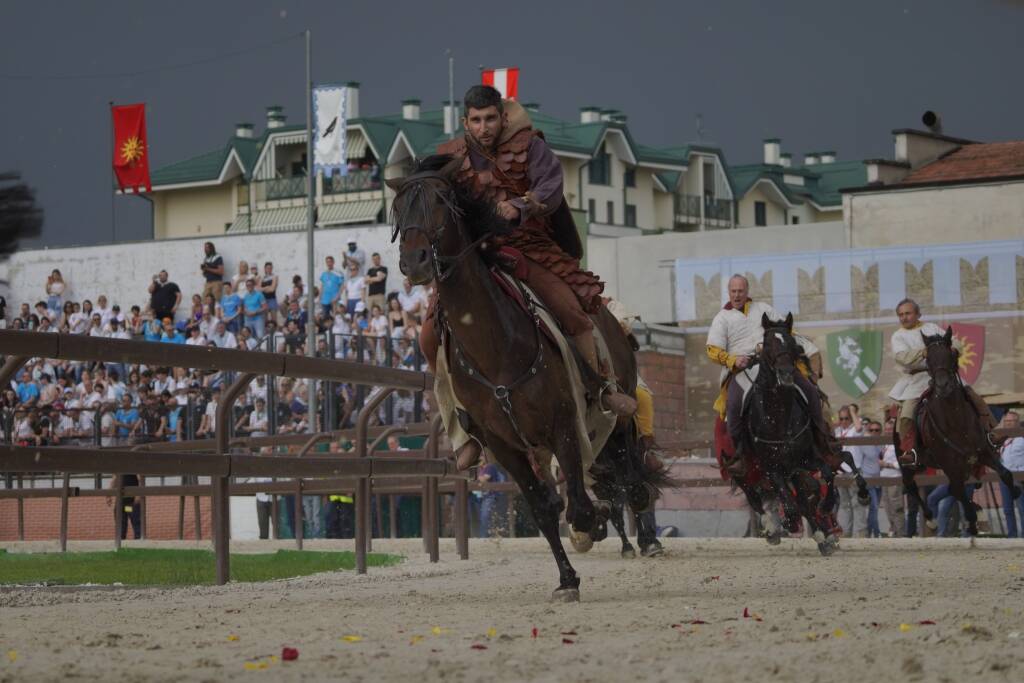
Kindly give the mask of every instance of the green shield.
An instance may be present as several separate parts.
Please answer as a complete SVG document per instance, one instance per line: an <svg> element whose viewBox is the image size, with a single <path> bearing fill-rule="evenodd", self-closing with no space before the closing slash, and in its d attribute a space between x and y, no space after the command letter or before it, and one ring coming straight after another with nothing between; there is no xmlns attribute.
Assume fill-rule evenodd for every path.
<svg viewBox="0 0 1024 683"><path fill-rule="evenodd" d="M866 394L877 381L882 359L882 332L856 329L853 328L828 334L826 338L826 350L829 367L838 386L851 397L858 398Z"/></svg>

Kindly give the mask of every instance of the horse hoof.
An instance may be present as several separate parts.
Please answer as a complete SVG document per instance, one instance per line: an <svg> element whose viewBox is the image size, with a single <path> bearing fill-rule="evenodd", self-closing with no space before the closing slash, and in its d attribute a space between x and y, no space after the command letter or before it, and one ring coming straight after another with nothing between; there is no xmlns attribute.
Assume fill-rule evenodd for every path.
<svg viewBox="0 0 1024 683"><path fill-rule="evenodd" d="M838 547L827 541L824 542L818 543L818 547L820 554L824 557L828 557L832 555Z"/></svg>
<svg viewBox="0 0 1024 683"><path fill-rule="evenodd" d="M925 523L928 528L929 529L933 531L937 530L938 526L937 522L936 521L932 519L928 519Z"/></svg>
<svg viewBox="0 0 1024 683"><path fill-rule="evenodd" d="M654 543L641 549L641 556L648 558L658 557L664 554L665 551L663 546L656 541Z"/></svg>
<svg viewBox="0 0 1024 683"><path fill-rule="evenodd" d="M858 503L862 506L868 506L870 503L870 496L866 493L862 496L858 493Z"/></svg>
<svg viewBox="0 0 1024 683"><path fill-rule="evenodd" d="M782 537L782 533L781 532L777 533L773 533L767 534L765 538L768 544L772 546L777 546L781 544Z"/></svg>
<svg viewBox="0 0 1024 683"><path fill-rule="evenodd" d="M622 550L620 554L622 559L636 559L636 551L632 548L627 548Z"/></svg>
<svg viewBox="0 0 1024 683"><path fill-rule="evenodd" d="M652 511L655 503L659 496L658 489L653 485L647 482L641 482L629 488L629 504L636 514L643 514Z"/></svg>
<svg viewBox="0 0 1024 683"><path fill-rule="evenodd" d="M605 521L600 521L590 533L593 542L597 543L606 539L608 535L607 522Z"/></svg>
<svg viewBox="0 0 1024 683"><path fill-rule="evenodd" d="M575 529L570 529L569 538L571 544L575 551L582 554L590 551L594 545L594 541L589 533L576 531Z"/></svg>
<svg viewBox="0 0 1024 683"><path fill-rule="evenodd" d="M551 598L551 602L556 603L574 603L580 601L580 597L579 590L574 588L560 588L553 591Z"/></svg>

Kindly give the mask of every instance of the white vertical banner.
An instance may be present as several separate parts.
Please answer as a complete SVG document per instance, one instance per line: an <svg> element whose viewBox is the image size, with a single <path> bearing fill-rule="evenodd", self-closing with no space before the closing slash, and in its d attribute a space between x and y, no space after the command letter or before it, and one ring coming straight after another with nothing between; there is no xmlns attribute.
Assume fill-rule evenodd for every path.
<svg viewBox="0 0 1024 683"><path fill-rule="evenodd" d="M347 89L343 86L320 86L313 89L314 147L314 172L322 172L328 178L334 173L347 175L346 126L346 97Z"/></svg>

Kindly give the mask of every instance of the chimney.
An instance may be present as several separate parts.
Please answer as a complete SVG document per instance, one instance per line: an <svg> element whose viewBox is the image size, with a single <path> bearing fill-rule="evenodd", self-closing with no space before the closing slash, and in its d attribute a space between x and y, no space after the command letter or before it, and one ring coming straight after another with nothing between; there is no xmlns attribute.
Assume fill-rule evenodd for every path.
<svg viewBox="0 0 1024 683"><path fill-rule="evenodd" d="M531 112L535 112L539 111L540 104L535 102L529 102L522 105L524 109Z"/></svg>
<svg viewBox="0 0 1024 683"><path fill-rule="evenodd" d="M459 108L457 102L453 105L451 101L445 99L443 108L444 122L444 132L446 135L454 132L458 132L460 125L459 120Z"/></svg>
<svg viewBox="0 0 1024 683"><path fill-rule="evenodd" d="M807 153L804 157L804 165L807 166L815 165L819 162L819 158L818 153Z"/></svg>
<svg viewBox="0 0 1024 683"><path fill-rule="evenodd" d="M835 151L826 151L820 153L820 163L824 164L828 164L836 162L836 155Z"/></svg>
<svg viewBox="0 0 1024 683"><path fill-rule="evenodd" d="M350 81L345 84L346 90L346 101L345 112L346 120L350 121L359 117L359 100L360 82Z"/></svg>
<svg viewBox="0 0 1024 683"><path fill-rule="evenodd" d="M591 106L588 106L580 108L580 123L585 124L598 122L600 119L600 109L597 107Z"/></svg>
<svg viewBox="0 0 1024 683"><path fill-rule="evenodd" d="M235 137L242 138L253 138L254 125L250 123L236 123Z"/></svg>
<svg viewBox="0 0 1024 683"><path fill-rule="evenodd" d="M599 113L599 117L601 121L611 121L614 115L618 113L618 110L612 109L601 109Z"/></svg>
<svg viewBox="0 0 1024 683"><path fill-rule="evenodd" d="M767 165L780 165L781 144L781 140L777 138L773 138L763 140L763 163Z"/></svg>
<svg viewBox="0 0 1024 683"><path fill-rule="evenodd" d="M402 117L406 120L420 120L421 99L408 99L402 101Z"/></svg>
<svg viewBox="0 0 1024 683"><path fill-rule="evenodd" d="M279 105L275 105L267 107L266 111L267 129L274 129L282 127L285 125L286 117L283 112L283 108Z"/></svg>
<svg viewBox="0 0 1024 683"><path fill-rule="evenodd" d="M943 133L942 121L940 115L933 111L929 110L922 115L922 122L932 133L940 135Z"/></svg>
<svg viewBox="0 0 1024 683"><path fill-rule="evenodd" d="M788 153L780 153L780 164L785 168L790 168L792 165L792 154Z"/></svg>
<svg viewBox="0 0 1024 683"><path fill-rule="evenodd" d="M609 120L616 123L625 124L627 123L628 117L625 113L617 112L611 115Z"/></svg>

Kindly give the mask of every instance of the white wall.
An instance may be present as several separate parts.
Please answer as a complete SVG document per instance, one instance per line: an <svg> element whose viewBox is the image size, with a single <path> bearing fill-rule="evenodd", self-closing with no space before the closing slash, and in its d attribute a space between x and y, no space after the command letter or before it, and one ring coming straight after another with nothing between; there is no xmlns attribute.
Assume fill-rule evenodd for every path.
<svg viewBox="0 0 1024 683"><path fill-rule="evenodd" d="M684 233L670 233L637 237L606 238L592 237L588 239L587 267L606 282L605 294L623 301L629 309L642 317L648 323L674 322L673 288L672 279L674 260L678 258L709 258L750 254L802 252L844 248L846 244L844 224L837 222L791 226L773 226Z"/></svg>
<svg viewBox="0 0 1024 683"><path fill-rule="evenodd" d="M153 193L154 207L154 223L155 237L159 239L219 235L224 233L226 224L230 224L235 218L236 193L234 181L217 186L185 189Z"/></svg>
<svg viewBox="0 0 1024 683"><path fill-rule="evenodd" d="M1019 238L1024 232L1024 182L912 189L883 192L844 195L844 214L851 236L851 247L876 247L907 244L930 244L969 241L989 241Z"/></svg>
<svg viewBox="0 0 1024 683"><path fill-rule="evenodd" d="M148 301L147 288L154 273L167 268L170 278L182 289L185 308L180 315L188 315L187 302L191 294L201 292L203 280L199 270L205 238L196 238L55 249L27 250L14 254L7 263L0 265L0 279L7 280L8 315L16 314L18 304L25 302L32 304L45 297L45 281L52 269L60 269L69 286L65 299L79 301L89 297L94 303L98 294L106 294L111 304L118 303L126 313L132 304L145 305ZM225 262L225 272L229 277L235 273L240 259L261 264L268 260L273 262L280 281L278 295L281 299L290 289L292 275L301 274L306 282L306 232L289 232L245 235L218 236L211 238ZM332 254L337 261L336 269L341 270L340 255L351 239L369 256L374 251L381 252L383 264L389 268L388 291L401 288L402 277L398 269L398 247L390 243L391 227L386 225L339 228L317 229L315 236L316 280L324 268L324 257Z"/></svg>

